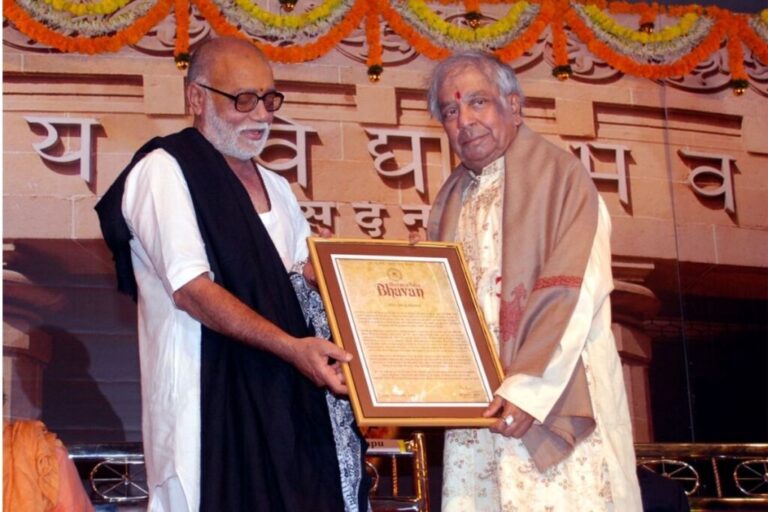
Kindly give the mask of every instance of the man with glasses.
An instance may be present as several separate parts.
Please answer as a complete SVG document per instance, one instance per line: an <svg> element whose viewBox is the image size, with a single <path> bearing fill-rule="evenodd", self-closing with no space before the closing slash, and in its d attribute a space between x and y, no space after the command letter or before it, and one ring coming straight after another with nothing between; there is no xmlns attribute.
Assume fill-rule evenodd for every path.
<svg viewBox="0 0 768 512"><path fill-rule="evenodd" d="M347 390L338 366L352 357L334 344L310 333L288 273L299 272L307 258L306 238L311 231L286 180L253 162L265 146L274 114L283 103L283 95L276 91L271 68L263 54L250 43L229 37L208 40L191 58L185 94L194 117L193 126L173 135L155 138L143 146L96 207L105 239L115 255L119 289L138 298L144 446L150 496L148 510L171 512L192 510L265 511L318 511L367 510L367 492L361 469L363 452L358 430L352 421L336 421L325 390L344 395Z"/></svg>

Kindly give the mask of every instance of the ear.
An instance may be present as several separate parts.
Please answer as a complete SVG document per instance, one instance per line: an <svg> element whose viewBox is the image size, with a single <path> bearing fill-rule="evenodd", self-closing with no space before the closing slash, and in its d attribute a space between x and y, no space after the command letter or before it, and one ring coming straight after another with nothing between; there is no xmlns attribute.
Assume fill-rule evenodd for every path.
<svg viewBox="0 0 768 512"><path fill-rule="evenodd" d="M205 102L204 94L200 87L197 86L193 83L187 84L186 93L187 100L191 113L197 116L201 115L204 110L204 100Z"/></svg>
<svg viewBox="0 0 768 512"><path fill-rule="evenodd" d="M507 100L514 113L516 114L520 113L520 96L516 93L512 93L507 95Z"/></svg>
<svg viewBox="0 0 768 512"><path fill-rule="evenodd" d="M515 125L518 126L522 123L522 115L521 110L522 108L519 94L513 93L508 95L508 101L513 114L513 117Z"/></svg>

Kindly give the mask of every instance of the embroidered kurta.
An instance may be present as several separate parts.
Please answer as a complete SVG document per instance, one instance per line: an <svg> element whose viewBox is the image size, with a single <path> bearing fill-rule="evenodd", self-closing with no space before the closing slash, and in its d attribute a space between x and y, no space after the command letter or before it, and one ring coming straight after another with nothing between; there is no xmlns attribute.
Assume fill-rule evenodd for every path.
<svg viewBox="0 0 768 512"><path fill-rule="evenodd" d="M504 308L520 314L506 317L520 327L519 347L528 348L526 361L502 359L508 376L496 393L530 413L536 419L535 429L552 428L552 411L562 407L575 370L583 367L586 407L595 424L583 438L572 440L573 446L560 459L543 464L532 457L531 447L541 446L478 429L449 430L446 434L444 466L443 511L547 510L642 510L637 482L631 430L621 366L610 330L610 305L608 297L612 287L610 264L610 217L596 193L589 191L575 203L569 194L577 187L591 187L577 161L522 126L504 165L502 158L474 177L467 169L456 169L436 201L430 221L430 236L462 241L478 294L478 300L497 343L505 337ZM526 337L536 339L560 332L539 372L536 368ZM513 280L511 290L519 291L519 302L503 302L502 297L505 264L524 277L520 286ZM563 257L578 254L577 245L584 248L584 261L580 275L567 272L560 279ZM562 282L573 298L569 309L556 306L566 295L550 295L544 302L536 294ZM594 208L593 228L580 220L575 231L566 231L570 214L583 216L584 207ZM539 252L519 251L520 244L541 244ZM523 260L503 256L510 242ZM549 265L549 255L557 255L556 266ZM561 230L568 235L561 238L551 236ZM515 371L521 364L533 370ZM563 238L575 243L562 246ZM507 325L506 333L517 333ZM553 277L542 278L544 270ZM511 353L499 347L503 355ZM568 207L568 203L585 206Z"/></svg>

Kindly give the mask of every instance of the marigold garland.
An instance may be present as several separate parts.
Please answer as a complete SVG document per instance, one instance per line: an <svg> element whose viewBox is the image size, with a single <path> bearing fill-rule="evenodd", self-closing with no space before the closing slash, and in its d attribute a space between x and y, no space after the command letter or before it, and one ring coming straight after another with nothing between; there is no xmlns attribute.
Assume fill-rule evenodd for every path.
<svg viewBox="0 0 768 512"><path fill-rule="evenodd" d="M291 63L303 62L316 59L326 54L357 27L363 19L366 12L367 2L363 0L357 0L341 23L333 27L330 31L313 42L308 44L283 47L279 47L258 42L254 43L271 59L280 62Z"/></svg>
<svg viewBox="0 0 768 512"><path fill-rule="evenodd" d="M470 11L480 11L480 0L464 0L464 2L465 10L469 12Z"/></svg>
<svg viewBox="0 0 768 512"><path fill-rule="evenodd" d="M438 44L451 50L460 50L473 49L490 50L506 46L509 42L515 40L530 23L540 9L538 5L525 2L515 3L504 16L495 22L478 28L469 28L461 27L445 21L427 6L423 0L408 0L399 4L392 6L407 23L415 28L417 33L424 32ZM472 20L468 20L473 27Z"/></svg>
<svg viewBox="0 0 768 512"><path fill-rule="evenodd" d="M737 81L747 81L747 75L744 67L742 42L739 36L739 29L742 25L736 20L731 20L727 29L728 41L727 45L728 53L728 64L731 72L732 80Z"/></svg>
<svg viewBox="0 0 768 512"><path fill-rule="evenodd" d="M658 16L659 8L658 4L654 2L641 12L639 23L640 27L644 26L649 25L653 26Z"/></svg>
<svg viewBox="0 0 768 512"><path fill-rule="evenodd" d="M67 0L43 0L57 11L66 11L76 16L93 15L108 15L113 13L125 6L131 0L104 0L88 3L75 2Z"/></svg>
<svg viewBox="0 0 768 512"><path fill-rule="evenodd" d="M640 63L629 57L617 53L601 40L597 39L574 9L567 10L566 20L576 35L587 44L588 49L593 53L616 69L625 73L652 79L659 79L686 75L708 56L717 50L726 33L727 21L724 13L712 7L712 15L716 20L709 33L703 41L685 56L672 63L660 64L650 64Z"/></svg>
<svg viewBox="0 0 768 512"><path fill-rule="evenodd" d="M330 16L334 11L342 5L343 0L325 0L322 4L307 12L296 15L280 15L269 12L261 8L251 0L234 0L237 5L252 16L265 24L280 28L286 28L294 30L300 30L308 25L316 23Z"/></svg>
<svg viewBox="0 0 768 512"><path fill-rule="evenodd" d="M6 0L3 4L3 13L6 18L12 21L15 27L33 40L64 52L77 52L87 54L119 51L123 46L137 43L148 32L170 14L172 0L157 0L157 4L148 12L134 23L110 36L87 37L77 36L72 37L61 35L31 17L22 9L18 6L15 0Z"/></svg>
<svg viewBox="0 0 768 512"><path fill-rule="evenodd" d="M382 58L383 52L381 40L381 35L379 19L379 0L371 0L366 13L365 27L366 35L366 41L368 45L368 49L367 64L369 68L369 75L376 76L380 74L379 68L382 68ZM375 66L379 67L372 69Z"/></svg>
<svg viewBox="0 0 768 512"><path fill-rule="evenodd" d="M439 47L420 35L413 27L404 21L398 12L394 10L388 2L381 2L380 9L381 14L392 30L410 44L418 52L433 60L438 60L447 57L451 52L445 48Z"/></svg>
<svg viewBox="0 0 768 512"><path fill-rule="evenodd" d="M135 0L122 9L107 16L76 16L66 11L57 11L48 4L39 0L15 0L18 7L25 11L28 16L58 33L65 36L72 36L77 35L90 38L101 36L111 35L128 27L150 11L155 4L157 0Z"/></svg>
<svg viewBox="0 0 768 512"><path fill-rule="evenodd" d="M754 39L755 44L762 39L762 44L757 44L762 47L762 53L768 52L768 8L758 15L746 17L740 17L740 19L745 20L745 24L749 31L749 39L755 38ZM752 46L752 51L757 51L753 48ZM763 62L768 62L763 59Z"/></svg>
<svg viewBox="0 0 768 512"><path fill-rule="evenodd" d="M613 14L632 14L639 15L639 21L638 23L640 27L649 24L653 25L659 13L660 7L656 2L650 4L638 3L629 3L621 1L619 2L612 2L607 5L607 10ZM606 9L605 5L602 9Z"/></svg>
<svg viewBox="0 0 768 512"><path fill-rule="evenodd" d="M295 15L273 13L257 5L255 0L153 0L87 0L6 0L3 5L4 16L20 31L35 41L65 52L96 53L114 51L137 42L174 10L176 22L175 58L182 69L188 59L190 10L192 4L217 34L250 39L245 31L284 38L278 45L254 41L272 60L295 63L315 59L327 53L363 23L368 46L367 65L377 76L382 70L381 20L418 52L432 59L441 59L458 49L469 48L490 49L504 61L513 61L534 45L547 27L551 27L554 66L561 72L570 72L566 28L583 42L593 54L622 72L652 79L682 76L688 73L719 49L724 41L733 83L744 84L748 78L744 63L744 46L763 63L768 64L768 8L755 15L738 14L714 7L598 0L432 0L442 4L458 4L480 21L482 4L507 4L511 6L504 16L489 24L467 28L448 23L429 8L424 0L325 0L307 12ZM661 14L677 18L677 23L653 33L653 25ZM617 21L612 15L638 15L638 27L628 27ZM300 35L313 40L306 44L289 44Z"/></svg>
<svg viewBox="0 0 768 512"><path fill-rule="evenodd" d="M555 17L557 6L557 2L545 2L541 4L539 12L535 19L531 22L523 34L510 43L494 52L503 62L510 62L522 56L524 52L533 46L546 28Z"/></svg>
<svg viewBox="0 0 768 512"><path fill-rule="evenodd" d="M176 39L174 53L176 64L179 69L186 69L189 62L189 28L190 24L189 15L189 8L190 10L189 0L175 0L176 34Z"/></svg>
<svg viewBox="0 0 768 512"><path fill-rule="evenodd" d="M686 13L677 25L666 27L661 31L654 33L638 32L637 30L621 25L602 11L592 5L586 5L584 10L591 20L604 30L609 33L617 37L630 40L634 42L644 44L664 42L668 42L688 34L698 19L697 13Z"/></svg>
<svg viewBox="0 0 768 512"><path fill-rule="evenodd" d="M569 60L567 50L567 39L563 25L562 20L558 18L551 22L553 58L556 66L568 66Z"/></svg>
<svg viewBox="0 0 768 512"><path fill-rule="evenodd" d="M654 41L649 39L649 33L642 33L643 38L640 38L640 33L623 27L619 28L609 18L596 16L580 6L576 5L572 8L582 19L597 39L605 43L613 50L621 54L636 60L659 60L667 62L678 58L687 53L701 42L709 34L714 22L710 16L690 14L692 23L688 30L672 37L667 34L658 34Z"/></svg>
<svg viewBox="0 0 768 512"><path fill-rule="evenodd" d="M748 22L742 15L738 19L740 25L739 32L743 41L746 45L761 62L768 63L768 37L759 35L755 29L756 24L761 22L756 18L750 18ZM761 25L768 36L768 21ZM768 9L763 12L768 12Z"/></svg>
<svg viewBox="0 0 768 512"><path fill-rule="evenodd" d="M237 3L233 0L207 0L214 3L227 22L236 27L242 32L280 40L284 43L291 43L299 34L303 38L310 38L318 36L326 32L332 27L341 22L356 0L340 0L333 3L326 3L311 11L311 16L302 18L301 15L290 15L293 17L283 17L275 18L268 16L256 17L249 10L242 8L252 5L252 3Z"/></svg>

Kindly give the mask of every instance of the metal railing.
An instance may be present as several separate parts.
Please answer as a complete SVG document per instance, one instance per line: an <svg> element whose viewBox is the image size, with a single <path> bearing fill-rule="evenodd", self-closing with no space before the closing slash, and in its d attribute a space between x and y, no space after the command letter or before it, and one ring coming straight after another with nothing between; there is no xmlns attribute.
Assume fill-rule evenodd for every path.
<svg viewBox="0 0 768 512"><path fill-rule="evenodd" d="M644 467L676 481L681 484L688 497L692 510L768 510L768 444L719 444L697 443L645 443L635 445L638 466Z"/></svg>
<svg viewBox="0 0 768 512"><path fill-rule="evenodd" d="M366 456L366 466L373 479L370 495L371 506L374 512L429 512L429 483L424 434L420 432L415 432L407 439L367 439L369 446ZM403 494L400 481L401 473L399 461L410 459L408 490L409 494ZM392 480L388 492L378 488L382 480L381 473L387 465L388 478Z"/></svg>
<svg viewBox="0 0 768 512"><path fill-rule="evenodd" d="M141 443L113 443L109 444L85 445L72 445L68 447L69 455L77 467L87 472L87 480L92 494L91 498L93 502L116 503L135 503L142 502L148 499L148 492L142 447Z"/></svg>
<svg viewBox="0 0 768 512"><path fill-rule="evenodd" d="M728 510L768 510L768 444L640 443L635 446L638 465L676 481L682 485L693 511ZM424 435L416 431L409 439L369 439L368 468L375 482L371 496L375 511L386 510L429 512L429 484ZM118 503L141 503L148 497L141 443L113 443L97 445L68 445L70 457L87 478L95 502ZM410 460L406 495L402 491L400 461ZM385 467L391 482L388 490L379 489L380 473Z"/></svg>

